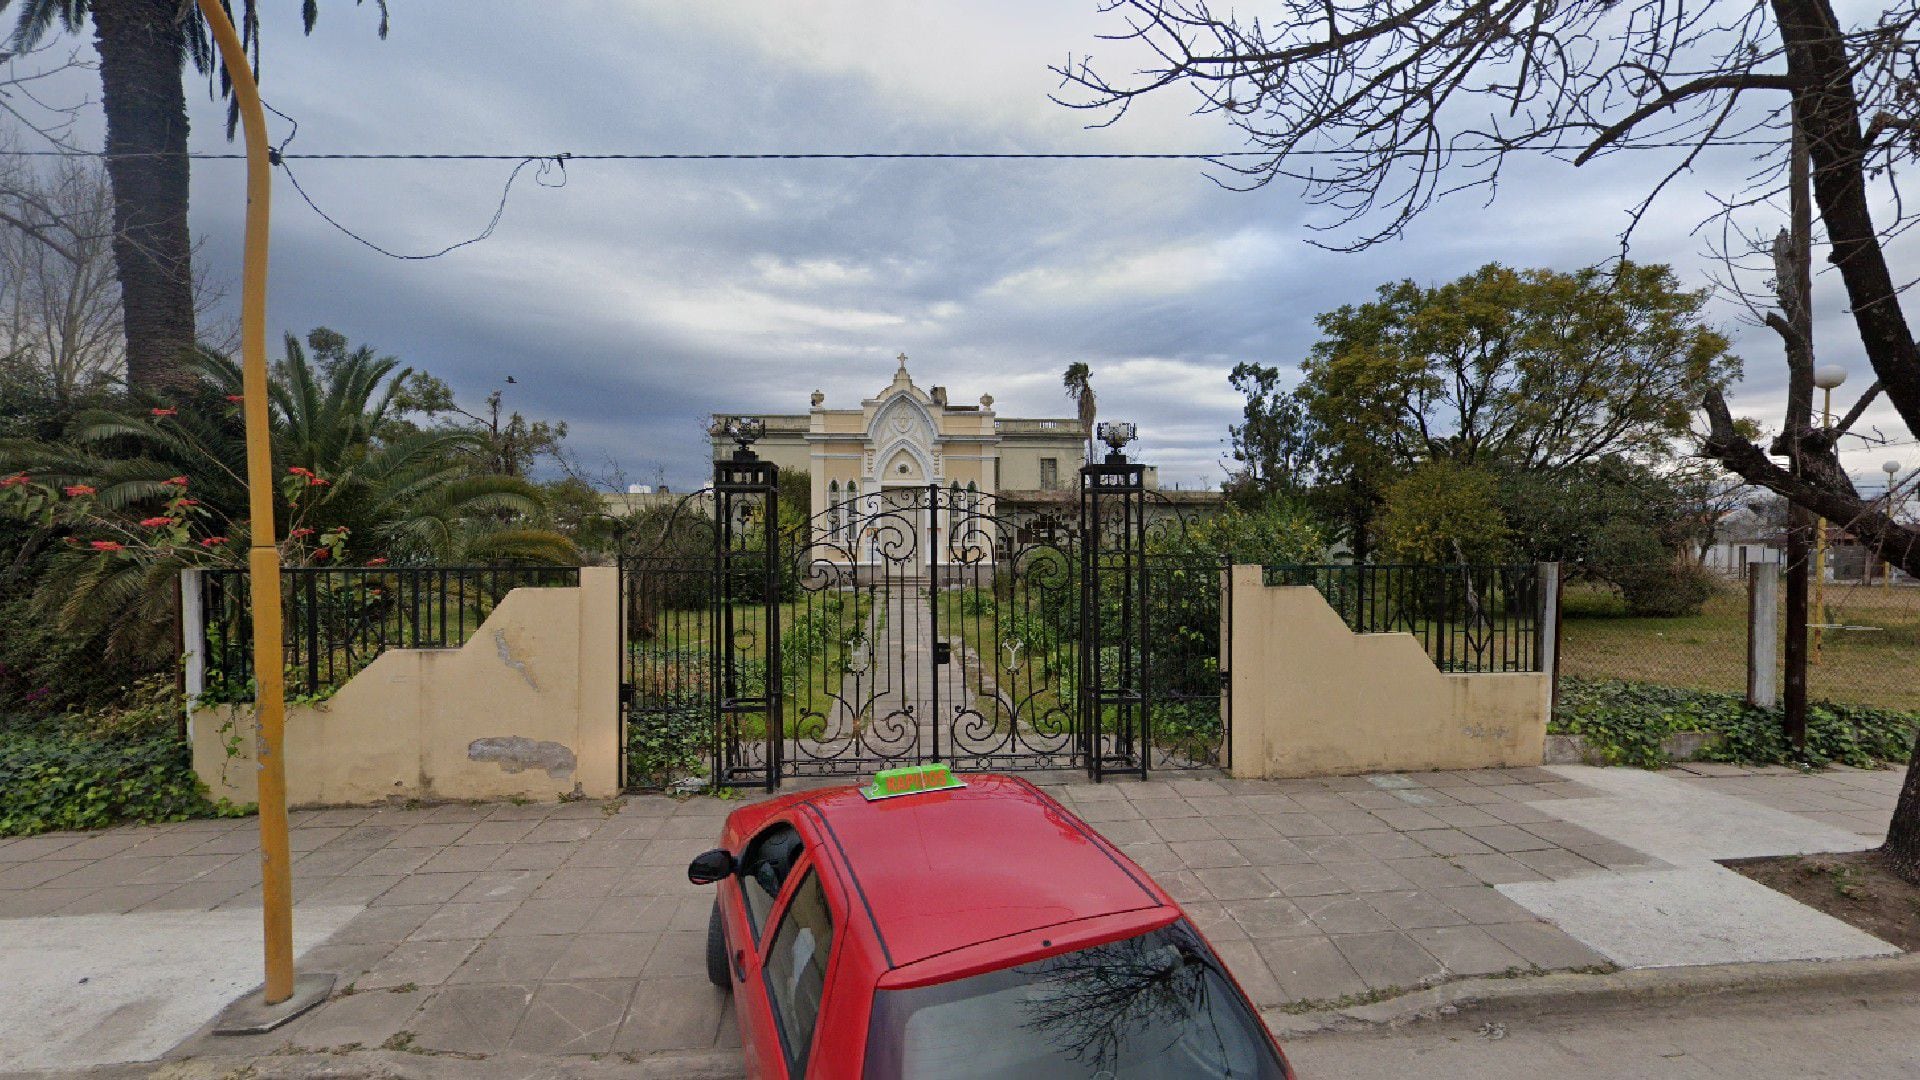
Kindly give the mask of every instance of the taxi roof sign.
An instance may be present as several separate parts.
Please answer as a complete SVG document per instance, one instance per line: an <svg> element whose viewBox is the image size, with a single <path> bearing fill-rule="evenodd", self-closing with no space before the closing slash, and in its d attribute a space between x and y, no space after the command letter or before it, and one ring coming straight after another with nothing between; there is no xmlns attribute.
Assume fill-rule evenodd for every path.
<svg viewBox="0 0 1920 1080"><path fill-rule="evenodd" d="M859 790L866 800L872 801L919 793L967 787L954 775L950 766L941 762L921 765L885 770L876 773L872 784Z"/></svg>

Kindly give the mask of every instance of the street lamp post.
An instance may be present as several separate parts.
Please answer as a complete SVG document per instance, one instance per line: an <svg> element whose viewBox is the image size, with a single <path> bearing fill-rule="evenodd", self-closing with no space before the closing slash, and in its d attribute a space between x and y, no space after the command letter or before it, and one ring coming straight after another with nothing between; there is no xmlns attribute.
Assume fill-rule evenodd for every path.
<svg viewBox="0 0 1920 1080"><path fill-rule="evenodd" d="M261 989L235 1003L214 1025L215 1034L259 1034L282 1025L330 996L335 976L317 973L296 976L293 957L292 892L284 751L284 672L279 661L283 644L279 554L275 536L268 380L265 345L271 168L264 113L245 47L223 4L210 0L197 0L230 80L246 148L246 222L243 247L241 310L241 342L246 478L249 513L249 579L253 625L259 829L261 852L264 976Z"/></svg>
<svg viewBox="0 0 1920 1080"><path fill-rule="evenodd" d="M1821 658L1823 631L1828 618L1824 601L1826 577L1827 519L1819 517L1816 527L1814 570L1814 604L1815 620L1812 632L1811 662L1817 664ZM1822 420L1823 430L1830 430L1832 426L1831 405L1832 391L1844 383L1847 376L1845 369L1836 365L1824 365L1814 371L1814 382L1823 392Z"/></svg>
<svg viewBox="0 0 1920 1080"><path fill-rule="evenodd" d="M1886 499L1887 503L1887 514L1891 518L1895 510L1896 495L1895 488L1896 477L1901 467L1899 462L1889 459L1880 467L1887 475ZM1883 559L1883 586L1891 590L1893 569L1891 562Z"/></svg>

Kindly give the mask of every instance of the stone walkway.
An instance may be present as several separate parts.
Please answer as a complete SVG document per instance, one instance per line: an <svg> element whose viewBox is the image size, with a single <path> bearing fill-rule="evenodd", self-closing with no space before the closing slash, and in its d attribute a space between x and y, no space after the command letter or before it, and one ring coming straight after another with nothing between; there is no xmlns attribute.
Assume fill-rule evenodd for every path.
<svg viewBox="0 0 1920 1080"><path fill-rule="evenodd" d="M682 1052L729 1053L738 1038L727 998L707 984L701 964L711 891L685 883L685 862L712 843L734 801L637 797L606 802L306 811L294 814L296 898L301 911L364 907L301 959L301 969L339 972L341 989L329 1003L274 1034L234 1040L181 1029L171 1056L238 1055L385 1046L425 1053L649 1056ZM1597 967L1608 959L1495 888L1671 868L1668 863L1558 814L1608 793L1554 769L1527 769L1272 781L1188 777L1139 782L1049 784L1049 790L1128 852L1184 904L1261 1007L1293 1008L1379 995L1455 977ZM0 964L4 964L11 919L30 919L44 933L75 915L258 910L256 824L251 818L0 841ZM1889 815L1901 774L1837 770L1817 775L1700 767L1648 777L1659 784L1741 798L1873 841ZM101 919L72 920L74 932L100 933ZM0 1072L16 1067L0 1038Z"/></svg>

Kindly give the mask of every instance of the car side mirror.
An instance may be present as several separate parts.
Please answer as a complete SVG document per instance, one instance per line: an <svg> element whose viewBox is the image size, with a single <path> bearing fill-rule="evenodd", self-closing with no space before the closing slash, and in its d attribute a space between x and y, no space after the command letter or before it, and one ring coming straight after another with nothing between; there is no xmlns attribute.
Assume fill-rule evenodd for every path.
<svg viewBox="0 0 1920 1080"><path fill-rule="evenodd" d="M697 856L690 862L687 873L689 881L695 884L713 884L735 873L736 863L731 853L725 849L712 849Z"/></svg>

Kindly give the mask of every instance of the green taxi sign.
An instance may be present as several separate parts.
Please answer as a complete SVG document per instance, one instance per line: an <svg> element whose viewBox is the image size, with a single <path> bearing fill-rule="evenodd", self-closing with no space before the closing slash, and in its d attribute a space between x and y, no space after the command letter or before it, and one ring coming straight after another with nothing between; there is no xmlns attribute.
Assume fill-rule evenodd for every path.
<svg viewBox="0 0 1920 1080"><path fill-rule="evenodd" d="M859 790L866 800L873 801L906 795L965 787L965 783L958 779L947 764L932 763L922 765L885 770L876 773L871 784Z"/></svg>

